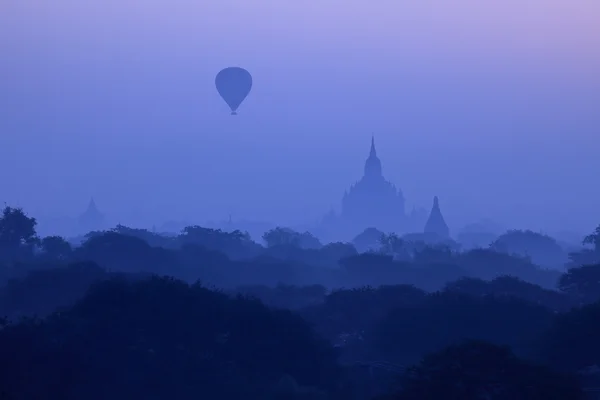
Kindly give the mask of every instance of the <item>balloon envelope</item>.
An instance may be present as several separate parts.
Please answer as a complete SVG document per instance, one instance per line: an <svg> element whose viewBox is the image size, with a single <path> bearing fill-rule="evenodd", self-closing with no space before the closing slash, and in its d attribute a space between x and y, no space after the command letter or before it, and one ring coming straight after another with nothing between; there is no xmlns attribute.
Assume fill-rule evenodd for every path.
<svg viewBox="0 0 600 400"><path fill-rule="evenodd" d="M236 111L248 94L249 94L252 87L252 77L248 71L239 67L229 67L222 70L216 75L215 84L218 92L225 101L232 111L231 114L236 116Z"/></svg>

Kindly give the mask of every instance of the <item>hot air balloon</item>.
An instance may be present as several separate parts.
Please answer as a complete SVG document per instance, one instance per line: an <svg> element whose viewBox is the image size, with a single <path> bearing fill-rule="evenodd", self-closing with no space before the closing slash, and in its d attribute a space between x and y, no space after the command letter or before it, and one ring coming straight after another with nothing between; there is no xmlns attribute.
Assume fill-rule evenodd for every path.
<svg viewBox="0 0 600 400"><path fill-rule="evenodd" d="M236 111L248 94L249 94L252 87L252 77L248 71L239 67L229 67L222 70L216 75L215 82L216 88L220 95L231 109L231 115L237 115Z"/></svg>

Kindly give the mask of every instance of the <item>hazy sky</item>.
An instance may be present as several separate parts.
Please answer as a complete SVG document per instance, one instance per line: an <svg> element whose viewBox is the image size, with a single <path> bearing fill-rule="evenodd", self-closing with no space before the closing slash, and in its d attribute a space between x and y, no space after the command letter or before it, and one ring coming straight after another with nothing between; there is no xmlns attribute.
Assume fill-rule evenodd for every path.
<svg viewBox="0 0 600 400"><path fill-rule="evenodd" d="M338 203L345 189L360 177L373 132L386 177L402 189L409 205L430 207L432 196L439 195L443 213L452 229L481 218L491 218L512 227L588 231L600 222L600 156L600 2L596 0L251 0L1 0L0 13L0 200L25 207L32 215L77 215L93 195L104 213L123 222L159 223L168 219L207 219L244 218L289 223L313 220ZM214 76L221 68L233 65L246 67L254 76L254 88L234 118L214 89Z"/></svg>

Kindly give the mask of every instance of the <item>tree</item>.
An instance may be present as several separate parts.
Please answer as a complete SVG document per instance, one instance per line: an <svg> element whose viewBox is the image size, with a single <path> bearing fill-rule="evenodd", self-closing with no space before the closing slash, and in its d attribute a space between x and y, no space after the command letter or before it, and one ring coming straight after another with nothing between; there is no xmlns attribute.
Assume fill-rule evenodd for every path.
<svg viewBox="0 0 600 400"><path fill-rule="evenodd" d="M251 241L250 235L246 232L243 232L239 230L235 230L231 232L228 232L218 229L205 228L197 225L192 226L188 226L184 228L180 237L183 238L187 238L189 242L197 241L201 244L206 245L214 243L215 244L219 244L219 242L230 241Z"/></svg>
<svg viewBox="0 0 600 400"><path fill-rule="evenodd" d="M592 249L584 248L578 251L570 252L568 256L569 257L569 261L567 265L570 268L596 264L600 263L600 253Z"/></svg>
<svg viewBox="0 0 600 400"><path fill-rule="evenodd" d="M299 239L296 233L290 229L277 227L264 233L262 237L268 247L273 247L277 246L288 245L297 246Z"/></svg>
<svg viewBox="0 0 600 400"><path fill-rule="evenodd" d="M316 237L311 233L307 231L300 234L300 247L304 249L319 249L323 247L323 244L319 241L320 240Z"/></svg>
<svg viewBox="0 0 600 400"><path fill-rule="evenodd" d="M530 258L532 262L538 265L552 267L562 267L567 260L567 254L557 242L555 239L550 236L528 230L510 230L497 238L489 247L496 251Z"/></svg>
<svg viewBox="0 0 600 400"><path fill-rule="evenodd" d="M439 399L458 400L476 400L480 399L499 400L547 400L582 399L583 393L577 381L573 376L560 374L544 367L529 364L515 357L508 347L503 347L480 341L470 341L459 345L455 345L427 356L416 366L409 369L403 377L403 389L392 399L405 400L435 400Z"/></svg>
<svg viewBox="0 0 600 400"><path fill-rule="evenodd" d="M398 364L413 363L425 355L469 339L474 339L511 347L516 353L528 355L532 345L544 331L552 325L555 313L544 307L511 297L500 297L490 296L474 297L454 292L440 292L427 295L427 300L417 307L403 307L390 311L375 328L369 339L380 355L387 361Z"/></svg>
<svg viewBox="0 0 600 400"><path fill-rule="evenodd" d="M555 311L562 312L570 310L574 304L571 297L556 290L545 289L538 285L533 284L512 276L501 276L490 281L486 281L475 278L462 278L458 280L447 284L445 290L451 292L456 292L478 297L488 296L503 297L512 297L524 300L533 304L538 304Z"/></svg>
<svg viewBox="0 0 600 400"><path fill-rule="evenodd" d="M332 342L344 349L344 355L353 362L360 358L373 357L370 347L372 343L364 340L366 335L393 309L404 307L415 307L422 303L426 297L425 292L411 285L384 285L377 288L365 287L350 289L336 290L326 296L323 304L305 308L302 312L303 316L317 327L318 332Z"/></svg>
<svg viewBox="0 0 600 400"><path fill-rule="evenodd" d="M356 250L352 244L348 243L334 242L336 243L329 243L325 245L319 249L319 258L323 260L325 265L332 266L338 266L339 260L349 257L354 256L358 254Z"/></svg>
<svg viewBox="0 0 600 400"><path fill-rule="evenodd" d="M413 258L415 263L424 264L450 264L453 262L454 254L451 249L451 248L441 244L437 245L428 245L422 248L415 249L413 253Z"/></svg>
<svg viewBox="0 0 600 400"><path fill-rule="evenodd" d="M150 231L146 229L142 229L132 228L119 224L116 227L111 229L112 232L115 232L123 235L127 235L139 238L145 241L152 246L156 247L160 247L169 248L173 247L175 241L174 238L158 234Z"/></svg>
<svg viewBox="0 0 600 400"><path fill-rule="evenodd" d="M44 317L55 311L60 307L69 307L83 296L87 291L91 284L107 278L107 274L104 270L93 263L77 263L58 268L45 268L31 271L23 278L9 280L0 292L0 315L4 315L14 319L25 316L34 316Z"/></svg>
<svg viewBox="0 0 600 400"><path fill-rule="evenodd" d="M584 304L588 304L600 300L600 264L590 265L570 269L559 278L558 286L561 291L569 295L581 305Z"/></svg>
<svg viewBox="0 0 600 400"><path fill-rule="evenodd" d="M569 253L569 262L568 266L573 267L577 267L587 265L600 264L600 224L592 233L584 237L582 244L584 245L592 245L592 249L588 248L584 248L580 250Z"/></svg>
<svg viewBox="0 0 600 400"><path fill-rule="evenodd" d="M280 284L275 287L263 285L247 285L238 287L235 291L258 299L268 306L294 310L313 305L322 303L326 295L327 289L321 285L297 286Z"/></svg>
<svg viewBox="0 0 600 400"><path fill-rule="evenodd" d="M381 247L381 239L383 234L385 233L375 228L371 227L366 229L358 235L352 240L352 243L359 252L376 251Z"/></svg>
<svg viewBox="0 0 600 400"><path fill-rule="evenodd" d="M34 247L40 241L35 230L37 223L36 218L28 217L21 208L13 208L8 206L4 208L0 217L0 250L4 257L9 261L19 261L31 257L33 253Z"/></svg>
<svg viewBox="0 0 600 400"><path fill-rule="evenodd" d="M262 249L260 245L252 241L250 235L246 232L236 230L229 232L218 229L212 229L195 225L185 227L176 240L179 246L191 244L199 245L211 250L216 250L221 252L232 258L240 259L253 257L259 254Z"/></svg>
<svg viewBox="0 0 600 400"><path fill-rule="evenodd" d="M404 247L414 260L422 264L432 262L438 263L450 261L453 253L460 251L460 244L450 238L444 237L431 232L427 233L411 233L403 235Z"/></svg>
<svg viewBox="0 0 600 400"><path fill-rule="evenodd" d="M309 232L300 233L288 228L281 227L277 227L264 233L263 238L268 247L285 246L291 246L306 249L318 249L322 247L322 245L318 239Z"/></svg>
<svg viewBox="0 0 600 400"><path fill-rule="evenodd" d="M504 275L515 276L527 281L538 284L543 287L548 288L555 288L561 272L554 270L542 269L534 265L526 258L501 252L498 252L491 249L476 249L458 254L456 262L467 271L469 276L475 277L488 280Z"/></svg>
<svg viewBox="0 0 600 400"><path fill-rule="evenodd" d="M33 325L18 324L0 329L0 394L3 390L13 399L87 399L91 400L145 398L160 399L263 399L283 374L289 375L302 387L313 387L326 392L333 391L339 381L339 369L335 350L323 340L316 337L310 326L300 317L288 311L274 310L253 299L234 297L169 278L155 278L134 282L114 278L95 285L71 308ZM61 391L54 398L46 392ZM71 376L62 373L72 368Z"/></svg>
<svg viewBox="0 0 600 400"><path fill-rule="evenodd" d="M42 239L40 245L44 256L48 259L52 261L63 261L67 259L71 256L72 251L72 247L70 243L63 238L59 236L47 236Z"/></svg>
<svg viewBox="0 0 600 400"><path fill-rule="evenodd" d="M97 263L101 266L112 270L124 272L145 272L162 274L166 273L175 274L180 266L177 255L174 250L151 246L144 240L133 236L123 235L112 231L108 231L97 235L92 235L79 247L74 251L74 258L83 261L92 261Z"/></svg>
<svg viewBox="0 0 600 400"><path fill-rule="evenodd" d="M380 240L381 249L380 250L383 254L390 255L397 259L406 261L410 260L410 255L407 249L406 249L404 240L394 233L388 234L382 234Z"/></svg>
<svg viewBox="0 0 600 400"><path fill-rule="evenodd" d="M285 374L274 386L271 391L267 396L266 400L327 400L328 398L326 393L315 388L299 386L293 377Z"/></svg>
<svg viewBox="0 0 600 400"><path fill-rule="evenodd" d="M599 253L600 253L600 225L598 225L594 231L594 232L586 236L583 240L583 244L589 244L593 246L595 251Z"/></svg>
<svg viewBox="0 0 600 400"><path fill-rule="evenodd" d="M539 341L539 348L538 355L540 359L552 367L570 372L578 372L592 366L600 366L600 342L598 338L600 334L600 301L580 308L575 308L568 312L558 316L551 327Z"/></svg>

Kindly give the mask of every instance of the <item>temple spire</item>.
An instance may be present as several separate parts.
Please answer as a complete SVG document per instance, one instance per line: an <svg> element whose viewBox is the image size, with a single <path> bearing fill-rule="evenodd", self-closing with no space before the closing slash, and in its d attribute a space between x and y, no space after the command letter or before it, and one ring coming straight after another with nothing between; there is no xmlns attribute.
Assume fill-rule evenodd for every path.
<svg viewBox="0 0 600 400"><path fill-rule="evenodd" d="M424 229L424 233L430 233L435 234L441 237L446 238L450 236L449 229L443 217L440 209L438 197L434 196L432 208Z"/></svg>
<svg viewBox="0 0 600 400"><path fill-rule="evenodd" d="M376 152L375 146L374 135L372 135L371 145L370 152L370 157L377 157Z"/></svg>
<svg viewBox="0 0 600 400"><path fill-rule="evenodd" d="M93 197L91 197L86 211L89 212L94 212L94 213L98 212L98 210L95 201Z"/></svg>
<svg viewBox="0 0 600 400"><path fill-rule="evenodd" d="M93 230L98 230L103 228L104 217L98 208L93 197L91 197L87 208L84 213L79 216L78 221L79 228L83 230L82 233L86 233Z"/></svg>
<svg viewBox="0 0 600 400"><path fill-rule="evenodd" d="M383 177L382 173L382 169L381 162L377 156L375 146L374 135L372 135L371 145L369 157L367 159L365 163L364 174L366 178L373 179L381 178Z"/></svg>

